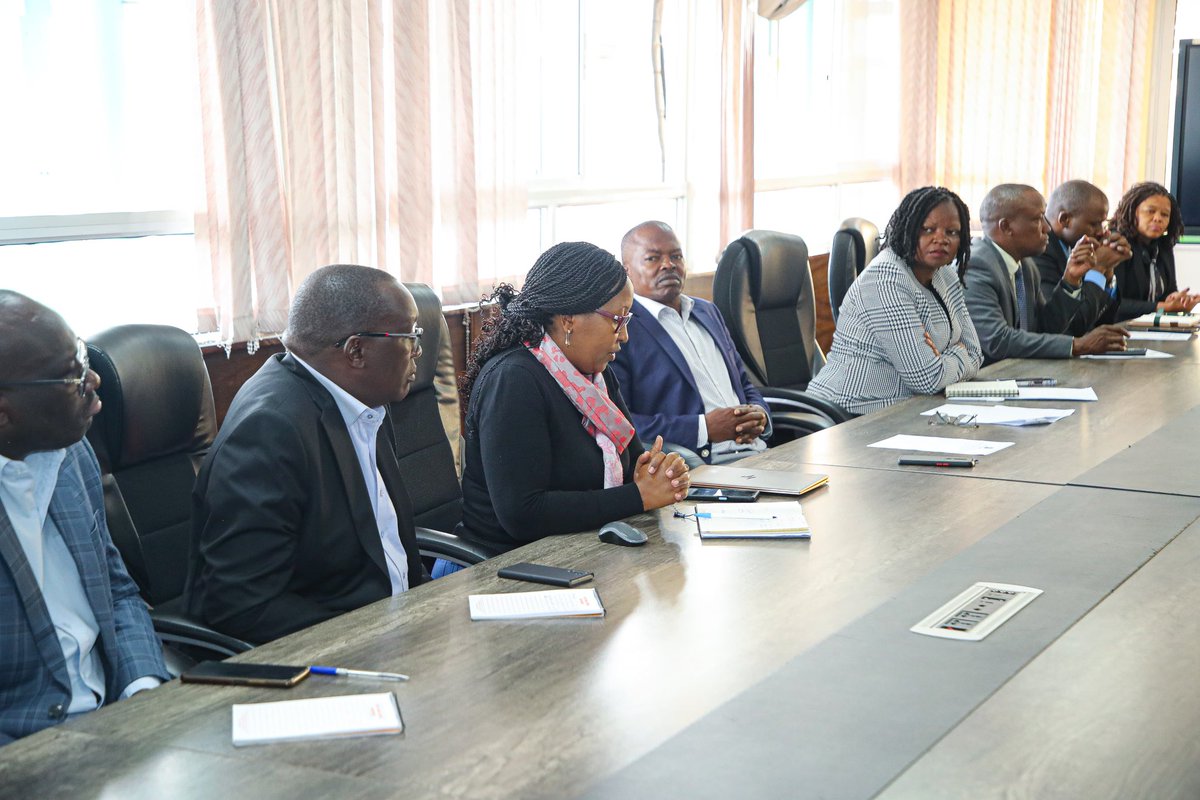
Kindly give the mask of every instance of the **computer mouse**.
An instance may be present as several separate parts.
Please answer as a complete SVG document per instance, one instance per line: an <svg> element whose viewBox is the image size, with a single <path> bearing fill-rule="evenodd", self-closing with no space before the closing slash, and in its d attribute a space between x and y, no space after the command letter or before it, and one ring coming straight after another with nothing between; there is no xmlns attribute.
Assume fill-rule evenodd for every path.
<svg viewBox="0 0 1200 800"><path fill-rule="evenodd" d="M610 522L601 528L598 535L601 542L626 546L642 546L648 541L647 535L642 531L625 522Z"/></svg>

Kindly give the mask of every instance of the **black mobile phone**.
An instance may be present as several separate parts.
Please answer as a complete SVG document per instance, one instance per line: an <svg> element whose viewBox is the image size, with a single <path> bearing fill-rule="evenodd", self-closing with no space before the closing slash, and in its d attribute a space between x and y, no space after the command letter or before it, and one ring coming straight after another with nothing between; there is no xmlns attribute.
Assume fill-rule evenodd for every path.
<svg viewBox="0 0 1200 800"><path fill-rule="evenodd" d="M1140 356L1146 356L1147 350L1143 348L1129 348L1124 350L1110 351L1094 354L1092 355L1103 357L1117 357Z"/></svg>
<svg viewBox="0 0 1200 800"><path fill-rule="evenodd" d="M756 490L698 487L691 487L685 500L698 501L743 502L754 502L758 497L760 492Z"/></svg>
<svg viewBox="0 0 1200 800"><path fill-rule="evenodd" d="M244 685L283 688L291 687L307 677L310 671L309 666L292 666L246 663L234 663L222 661L203 661L180 675L181 682L235 685Z"/></svg>
<svg viewBox="0 0 1200 800"><path fill-rule="evenodd" d="M589 572L523 562L500 569L497 573L498 577L566 587L574 586L592 580L594 574Z"/></svg>

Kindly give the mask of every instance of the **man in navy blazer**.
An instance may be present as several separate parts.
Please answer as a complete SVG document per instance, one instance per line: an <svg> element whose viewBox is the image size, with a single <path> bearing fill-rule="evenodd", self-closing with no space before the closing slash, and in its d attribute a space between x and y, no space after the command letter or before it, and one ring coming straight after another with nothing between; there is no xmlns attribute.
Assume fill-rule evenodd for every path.
<svg viewBox="0 0 1200 800"><path fill-rule="evenodd" d="M694 449L708 462L730 461L766 448L764 438L770 434L770 417L760 392L750 382L726 326L713 303L681 293L686 272L681 246L673 230L663 222L649 221L632 228L622 240L622 258L636 292L628 338L612 365L639 436L646 442L661 434L666 441Z"/></svg>
<svg viewBox="0 0 1200 800"><path fill-rule="evenodd" d="M94 453L83 436L101 405L95 394L100 379L88 366L86 348L55 312L15 292L0 290L0 745L170 679L146 607L107 530L99 469Z"/></svg>

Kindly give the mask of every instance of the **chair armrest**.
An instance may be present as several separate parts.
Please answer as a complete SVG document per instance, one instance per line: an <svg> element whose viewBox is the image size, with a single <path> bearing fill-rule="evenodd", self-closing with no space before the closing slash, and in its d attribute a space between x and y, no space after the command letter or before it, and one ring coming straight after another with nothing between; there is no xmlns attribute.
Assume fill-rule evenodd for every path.
<svg viewBox="0 0 1200 800"><path fill-rule="evenodd" d="M804 413L815 413L823 415L829 419L833 425L848 421L855 416L830 401L807 394L806 392L775 387L763 387L761 392L770 409L774 412L776 408L784 412L792 411Z"/></svg>
<svg viewBox="0 0 1200 800"><path fill-rule="evenodd" d="M440 558L462 566L472 566L500 554L500 551L488 545L473 541L457 535L418 526L414 529L420 555Z"/></svg>
<svg viewBox="0 0 1200 800"><path fill-rule="evenodd" d="M196 648L214 656L217 660L249 651L254 646L244 641L218 632L178 614L151 610L150 615L156 633L162 642Z"/></svg>
<svg viewBox="0 0 1200 800"><path fill-rule="evenodd" d="M810 413L791 411L778 411L772 410L772 419L775 430L779 432L789 432L802 436L832 427L837 424L821 413Z"/></svg>

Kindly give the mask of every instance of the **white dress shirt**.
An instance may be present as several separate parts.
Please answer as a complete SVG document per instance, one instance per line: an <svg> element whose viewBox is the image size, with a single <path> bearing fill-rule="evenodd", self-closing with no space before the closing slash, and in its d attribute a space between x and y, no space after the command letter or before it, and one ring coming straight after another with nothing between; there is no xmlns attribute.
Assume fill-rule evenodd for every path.
<svg viewBox="0 0 1200 800"><path fill-rule="evenodd" d="M377 439L380 428L386 419L385 407L368 407L292 352L291 356L309 372L331 394L345 422L356 454L380 535L393 596L409 589L409 580L407 555L398 533L398 517L378 467L377 456Z"/></svg>
<svg viewBox="0 0 1200 800"><path fill-rule="evenodd" d="M83 586L78 567L53 519L49 515L49 508L66 450L35 452L19 462L0 455L0 499L31 568L56 631L70 680L71 696L67 714L76 714L96 709L104 703L106 694L104 669L97 647L99 627ZM162 682L154 676L145 676L130 683L121 693L122 699L140 690L157 686Z"/></svg>
<svg viewBox="0 0 1200 800"><path fill-rule="evenodd" d="M743 404L733 385L723 356L712 336L692 314L694 302L688 295L680 294L680 313L668 306L637 294L635 299L661 324L682 354L694 378L706 412ZM748 444L739 444L734 440L711 443L711 455L714 462L722 460L720 456L735 453L742 454L766 449L766 443L759 437ZM699 417L697 441L693 446L699 448L710 443L705 417L702 413Z"/></svg>

